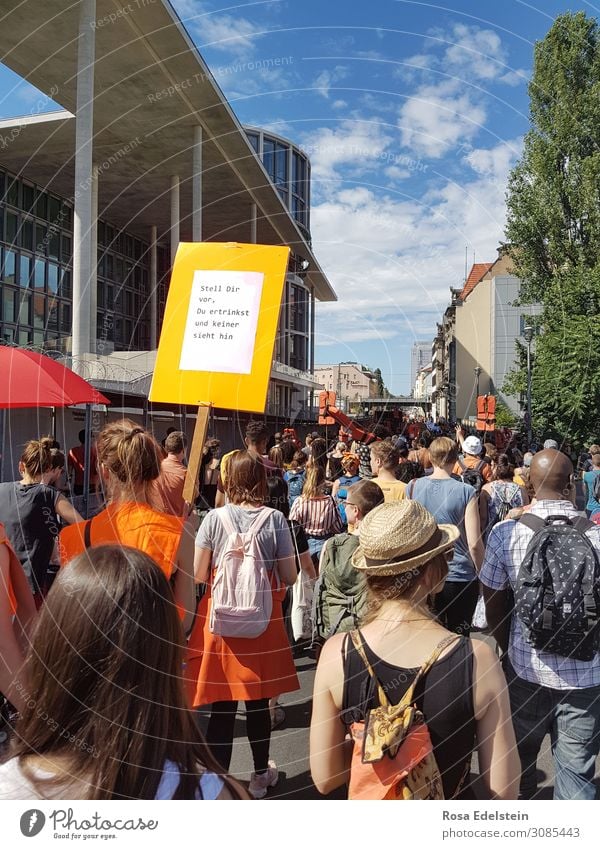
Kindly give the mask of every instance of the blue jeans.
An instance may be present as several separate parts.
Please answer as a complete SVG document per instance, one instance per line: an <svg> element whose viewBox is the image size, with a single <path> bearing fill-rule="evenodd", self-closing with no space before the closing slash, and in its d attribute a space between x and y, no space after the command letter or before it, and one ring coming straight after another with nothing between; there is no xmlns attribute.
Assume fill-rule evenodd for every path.
<svg viewBox="0 0 600 849"><path fill-rule="evenodd" d="M307 536L307 540L310 554L312 558L315 565L318 565L322 549L325 543L330 537L319 538Z"/></svg>
<svg viewBox="0 0 600 849"><path fill-rule="evenodd" d="M522 769L519 798L532 799L537 791L536 763L539 751L546 733L550 734L555 770L554 800L592 800L596 798L596 788L594 783L595 765L600 749L600 686L582 689L558 690L529 682L518 677L507 661L506 669L513 722Z"/></svg>

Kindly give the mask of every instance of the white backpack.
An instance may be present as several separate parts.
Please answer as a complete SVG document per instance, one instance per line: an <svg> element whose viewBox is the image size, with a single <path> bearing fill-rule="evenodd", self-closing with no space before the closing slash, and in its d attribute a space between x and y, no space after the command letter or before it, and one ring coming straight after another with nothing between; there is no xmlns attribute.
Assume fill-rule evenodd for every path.
<svg viewBox="0 0 600 849"><path fill-rule="evenodd" d="M212 633L225 637L254 638L263 634L270 622L273 604L271 583L258 540L258 534L261 528L275 511L271 508L263 507L246 532L241 532L234 526L229 508L225 506L215 511L227 534L227 540L216 568L212 585L209 627Z"/></svg>

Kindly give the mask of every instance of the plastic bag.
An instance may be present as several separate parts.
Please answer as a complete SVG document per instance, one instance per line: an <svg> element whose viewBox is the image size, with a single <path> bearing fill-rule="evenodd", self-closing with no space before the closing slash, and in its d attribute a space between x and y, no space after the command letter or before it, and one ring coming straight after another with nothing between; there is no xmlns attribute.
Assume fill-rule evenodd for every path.
<svg viewBox="0 0 600 849"><path fill-rule="evenodd" d="M482 595L480 595L472 618L472 628L479 630L486 630L488 626L487 622L485 606L484 600Z"/></svg>
<svg viewBox="0 0 600 849"><path fill-rule="evenodd" d="M312 633L312 606L314 582L301 570L293 587L291 618L291 623L293 635L295 641L311 639Z"/></svg>

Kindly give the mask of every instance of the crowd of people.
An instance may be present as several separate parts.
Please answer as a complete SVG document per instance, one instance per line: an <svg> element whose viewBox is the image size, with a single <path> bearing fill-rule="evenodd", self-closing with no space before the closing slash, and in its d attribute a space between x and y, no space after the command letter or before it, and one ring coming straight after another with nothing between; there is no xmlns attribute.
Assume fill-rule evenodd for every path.
<svg viewBox="0 0 600 849"><path fill-rule="evenodd" d="M0 798L262 799L279 782L279 772L270 752L272 730L286 721L279 697L299 689L294 657L311 651L318 658L310 732L310 766L314 784L323 795L347 785L349 798L472 798L471 757L478 751L479 792L492 799L535 798L537 791L536 763L544 736L551 734L556 799L595 799L595 764L600 748L600 446L593 444L576 463L586 491L586 519L576 511L573 462L556 440L526 447L515 437L501 448L443 422L408 420L395 432L380 424L360 442L343 428L331 444L316 430L301 443L292 427L271 437L264 422L250 421L242 444L222 456L217 438L206 440L196 504L184 502L186 438L174 430L159 444L150 432L126 419L108 424L96 437L88 478L103 500L100 510L84 520L66 495L82 493L85 433L67 458L49 437L26 443L20 460L20 481L0 484L0 690L3 714ZM247 784L229 775L238 702L245 702L245 731L255 767ZM70 469L71 494L60 477Z"/></svg>

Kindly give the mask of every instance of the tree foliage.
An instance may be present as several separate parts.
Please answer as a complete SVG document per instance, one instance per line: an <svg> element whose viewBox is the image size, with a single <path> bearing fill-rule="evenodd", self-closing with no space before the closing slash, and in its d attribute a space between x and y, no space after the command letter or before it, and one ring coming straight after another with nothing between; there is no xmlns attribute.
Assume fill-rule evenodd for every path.
<svg viewBox="0 0 600 849"><path fill-rule="evenodd" d="M581 12L559 15L545 38L535 46L533 76L529 87L531 128L526 136L522 156L509 178L507 230L515 273L522 279L521 301L542 303L542 334L536 338L532 386L534 430L541 432L557 431L577 442L585 441L599 413L600 339L594 320L600 304L600 32L596 20ZM522 355L520 365L509 377L509 384L522 387L524 381Z"/></svg>

